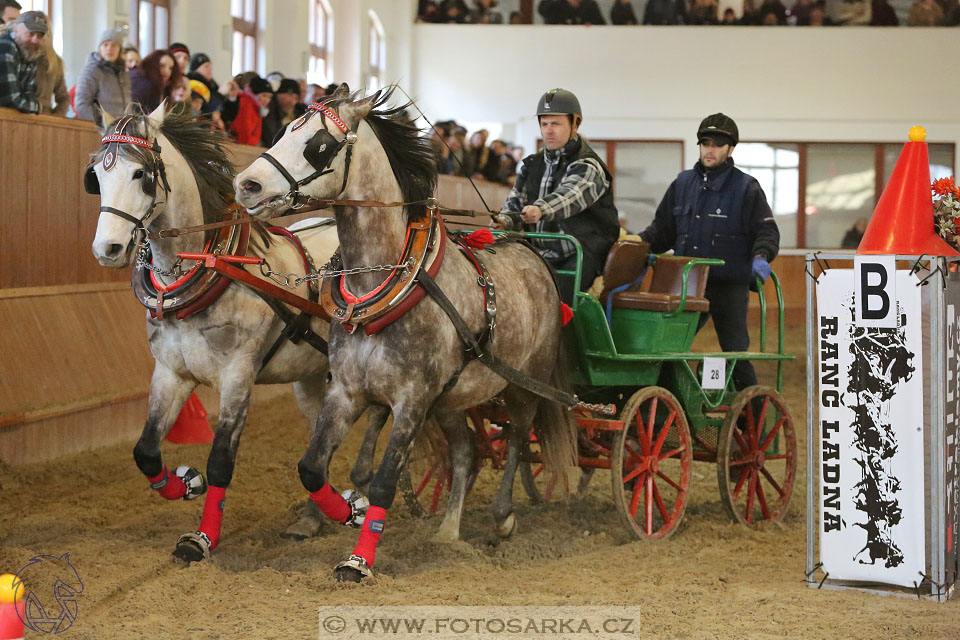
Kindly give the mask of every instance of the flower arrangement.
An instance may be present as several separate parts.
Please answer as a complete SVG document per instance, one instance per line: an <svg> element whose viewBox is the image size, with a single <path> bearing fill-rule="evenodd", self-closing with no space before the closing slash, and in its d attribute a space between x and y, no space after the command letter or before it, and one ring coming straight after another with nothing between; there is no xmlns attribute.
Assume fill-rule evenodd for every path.
<svg viewBox="0 0 960 640"><path fill-rule="evenodd" d="M938 179L931 184L931 190L935 196L940 196L934 203L934 213L935 227L938 234L954 248L960 250L960 187L955 186L953 177Z"/></svg>

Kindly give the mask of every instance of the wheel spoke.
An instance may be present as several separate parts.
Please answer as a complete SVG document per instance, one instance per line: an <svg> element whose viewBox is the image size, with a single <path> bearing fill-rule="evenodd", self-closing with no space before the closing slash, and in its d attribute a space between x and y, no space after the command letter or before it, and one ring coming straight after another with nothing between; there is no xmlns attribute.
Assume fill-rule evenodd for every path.
<svg viewBox="0 0 960 640"><path fill-rule="evenodd" d="M642 461L643 457L640 453L637 453L630 445L627 441L624 441L624 449L630 454L630 458L634 459L638 462Z"/></svg>
<svg viewBox="0 0 960 640"><path fill-rule="evenodd" d="M735 500L739 498L739 495L744 483L749 477L752 473L752 468L745 468L741 473L733 493L733 497Z"/></svg>
<svg viewBox="0 0 960 640"><path fill-rule="evenodd" d="M760 447L760 451L766 451L770 444L782 427L786 420L785 416L778 421L774 427L770 432Z"/></svg>
<svg viewBox="0 0 960 640"><path fill-rule="evenodd" d="M647 448L645 448L644 453L649 454L649 448L652 444L653 440L653 429L657 411L659 398L658 396L653 396L650 405L646 428L646 438Z"/></svg>
<svg viewBox="0 0 960 640"><path fill-rule="evenodd" d="M766 468L761 467L760 470L761 472L766 478L771 485L777 492L781 498L785 495L783 490L770 473Z"/></svg>
<svg viewBox="0 0 960 640"><path fill-rule="evenodd" d="M632 518L636 519L636 513L640 497L645 483L641 480L636 483L633 489L630 506L630 513Z"/></svg>
<svg viewBox="0 0 960 640"><path fill-rule="evenodd" d="M750 459L740 459L733 461L733 460L729 462L728 467L737 467L749 464Z"/></svg>
<svg viewBox="0 0 960 640"><path fill-rule="evenodd" d="M429 483L433 475L433 471L437 468L432 466L425 474L422 480L415 490L415 495L419 496L423 491Z"/></svg>
<svg viewBox="0 0 960 640"><path fill-rule="evenodd" d="M433 494L430 511L430 513L434 513L437 511L445 482L445 478L442 476L440 476L434 489Z"/></svg>
<svg viewBox="0 0 960 640"><path fill-rule="evenodd" d="M683 491L682 487L667 476L661 471L657 471L657 476L664 480L666 482L678 491L682 493Z"/></svg>
<svg viewBox="0 0 960 640"><path fill-rule="evenodd" d="M670 414L665 421L660 433L653 447L652 454L658 455L669 432L677 415L672 409Z"/></svg>
<svg viewBox="0 0 960 640"><path fill-rule="evenodd" d="M629 482L635 478L643 473L643 468L637 468L632 471L623 477L623 483L625 484Z"/></svg>
<svg viewBox="0 0 960 640"><path fill-rule="evenodd" d="M744 440L740 432L738 427L734 424L733 432L733 436L737 441L739 446L742 453L749 453L750 449L749 445Z"/></svg>
<svg viewBox="0 0 960 640"><path fill-rule="evenodd" d="M792 458L792 454L780 454L776 455L770 456L765 456L765 461L775 460L788 459Z"/></svg>
<svg viewBox="0 0 960 640"><path fill-rule="evenodd" d="M558 481L558 478L556 474L552 474L549 481L546 489L543 494L544 501L549 502L551 498L554 489Z"/></svg>
<svg viewBox="0 0 960 640"><path fill-rule="evenodd" d="M667 512L657 485L651 476L651 483L655 500L659 511L664 521L664 526L666 526L671 522Z"/></svg>
<svg viewBox="0 0 960 640"><path fill-rule="evenodd" d="M653 480L652 476L647 476L645 484L646 489L645 494L646 529L647 535L653 535L653 515L652 511L653 507L652 490L653 484Z"/></svg>
<svg viewBox="0 0 960 640"><path fill-rule="evenodd" d="M685 451L685 447L681 446L664 454L658 455L658 460L662 460L676 456L677 454L681 454Z"/></svg>
<svg viewBox="0 0 960 640"><path fill-rule="evenodd" d="M770 520L770 514L763 491L761 483L758 476L756 483L757 496L760 504L762 514L765 520Z"/></svg>
<svg viewBox="0 0 960 640"><path fill-rule="evenodd" d="M536 478L543 472L544 468L545 467L541 464L536 467L532 473L533 477Z"/></svg>
<svg viewBox="0 0 960 640"><path fill-rule="evenodd" d="M756 473L751 472L748 486L746 502L746 521L748 524L752 523L752 513L754 497L756 490L757 483L756 479L757 477Z"/></svg>
<svg viewBox="0 0 960 640"><path fill-rule="evenodd" d="M754 446L759 446L759 441L763 428L770 400L770 396L764 396L764 400L760 412L759 416L754 426L754 429L752 433L753 438L752 442Z"/></svg>

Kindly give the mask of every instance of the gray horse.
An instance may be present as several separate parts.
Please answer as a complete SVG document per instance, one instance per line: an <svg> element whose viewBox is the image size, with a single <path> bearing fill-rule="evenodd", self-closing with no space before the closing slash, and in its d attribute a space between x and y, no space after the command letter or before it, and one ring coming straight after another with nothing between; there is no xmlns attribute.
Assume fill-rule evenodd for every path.
<svg viewBox="0 0 960 640"><path fill-rule="evenodd" d="M265 364L264 359L286 326L268 304L243 285L231 284L214 303L182 320L169 313L158 319L147 314L147 332L155 366L150 387L148 417L133 454L137 465L158 492L167 499L193 499L207 489L203 477L186 466L170 473L161 458L160 445L196 385L206 384L220 391L219 421L207 464L208 493L199 530L180 537L173 555L189 562L207 557L220 538L224 494L232 478L240 437L246 420L253 383L293 383L298 404L311 424L316 420L328 370L327 357L304 342L285 341ZM117 269L129 265L144 231L196 225L222 220L232 199L233 167L219 143L224 139L190 116L174 111L165 114L163 105L149 115L125 116L105 127L104 123L113 119L106 113L97 121L108 142L96 153L86 175L88 189L101 195L101 212L92 251L101 265ZM250 228L248 254L266 258L272 269L284 273L304 273L303 258L290 240L270 234L260 222ZM177 252L201 253L206 241L204 234L196 233L149 242L157 280L166 286L178 279ZM337 248L336 228L328 226L297 234L309 253L322 265ZM317 506L309 501L301 519L287 530L287 534L299 538L315 535L323 519ZM326 337L329 324L316 317L309 322L314 333ZM379 430L388 412L369 416ZM307 297L307 284L296 292Z"/></svg>
<svg viewBox="0 0 960 640"><path fill-rule="evenodd" d="M433 298L427 297L384 328L369 335L360 326L350 334L338 321L331 325L329 351L332 377L307 451L298 466L302 483L325 514L337 521L362 525L359 542L352 555L334 570L338 578L356 581L370 574L386 511L395 499L398 477L421 426L429 416L436 419L448 441L454 471L447 510L436 539L457 540L465 490L473 456L473 444L464 411L503 393L511 419L507 463L493 509L499 535L509 536L517 525L512 506L512 488L523 442L535 417L546 458L561 468L574 466L576 458L576 426L570 412L506 381L479 362L469 359L454 324ZM429 218L423 202L432 195L437 181L433 151L402 107L386 108L393 88L360 100L343 86L323 105L312 105L307 114L293 123L278 143L235 178L236 201L255 215L267 215L301 196L367 201L420 203L406 207L334 206L343 270L396 264L405 247L409 224L422 224ZM496 331L488 348L506 364L542 382L562 386L561 303L548 267L531 249L517 242L503 242L481 257L496 288ZM386 450L369 487L370 509L360 515L328 486L328 463L350 426L369 405L392 409L394 420ZM473 334L478 334L488 322L476 267L447 239L442 263L434 278ZM344 274L340 288L362 299L384 284L384 271L362 271Z"/></svg>

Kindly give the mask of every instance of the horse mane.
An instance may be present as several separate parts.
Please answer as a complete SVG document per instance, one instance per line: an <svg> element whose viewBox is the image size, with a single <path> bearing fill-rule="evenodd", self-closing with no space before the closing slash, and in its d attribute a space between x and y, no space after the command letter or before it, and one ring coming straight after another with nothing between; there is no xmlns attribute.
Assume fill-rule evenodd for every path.
<svg viewBox="0 0 960 640"><path fill-rule="evenodd" d="M434 195L437 183L437 175L435 151L421 128L417 127L407 110L413 103L409 101L397 107L385 107L397 88L396 84L374 93L372 109L364 119L371 128L383 147L405 201L410 202L426 200ZM362 91L356 91L345 98L326 101L329 107L355 102L362 97ZM418 219L425 214L425 204L407 208L408 219Z"/></svg>

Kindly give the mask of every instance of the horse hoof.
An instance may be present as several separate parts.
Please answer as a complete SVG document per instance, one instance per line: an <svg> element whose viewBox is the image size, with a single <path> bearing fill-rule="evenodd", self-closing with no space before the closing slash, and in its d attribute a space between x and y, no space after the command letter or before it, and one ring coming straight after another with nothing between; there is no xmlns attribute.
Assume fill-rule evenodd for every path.
<svg viewBox="0 0 960 640"><path fill-rule="evenodd" d="M307 515L303 515L300 519L285 530L281 535L282 537L294 540L300 541L317 536L321 532L323 522Z"/></svg>
<svg viewBox="0 0 960 640"><path fill-rule="evenodd" d="M206 480L200 471L192 467L184 465L176 468L175 475L181 479L186 487L186 492L182 499L187 500L192 500L206 493L208 486Z"/></svg>
<svg viewBox="0 0 960 640"><path fill-rule="evenodd" d="M513 511L497 526L497 534L502 538L509 538L515 533L517 525L516 517Z"/></svg>
<svg viewBox="0 0 960 640"><path fill-rule="evenodd" d="M364 577L372 577L372 572L369 568L365 559L359 556L351 555L347 561L342 562L335 567L334 572L335 577L338 582L345 582L360 583Z"/></svg>
<svg viewBox="0 0 960 640"><path fill-rule="evenodd" d="M211 545L207 536L200 532L183 534L178 540L175 549L172 553L174 558L188 565L193 562L198 562L206 558L209 558Z"/></svg>

